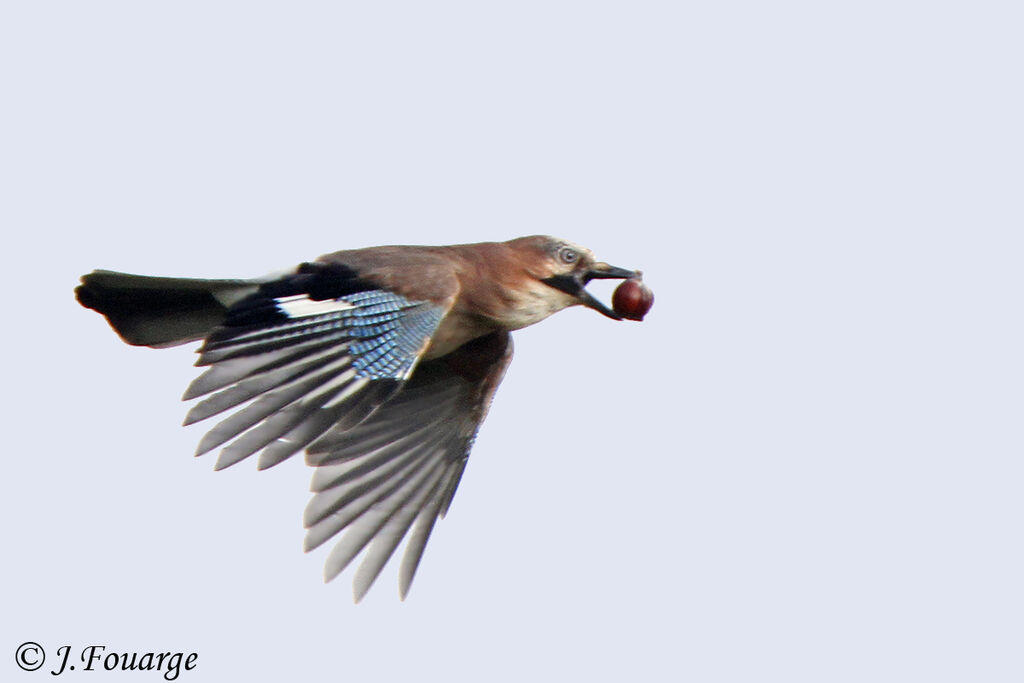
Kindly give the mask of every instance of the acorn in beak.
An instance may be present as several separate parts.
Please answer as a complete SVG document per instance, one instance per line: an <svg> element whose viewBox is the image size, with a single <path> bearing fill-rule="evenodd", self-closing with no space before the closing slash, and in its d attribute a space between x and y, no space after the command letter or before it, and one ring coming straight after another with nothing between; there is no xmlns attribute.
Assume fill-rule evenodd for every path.
<svg viewBox="0 0 1024 683"><path fill-rule="evenodd" d="M641 277L639 272L613 266L599 261L590 266L587 270L554 276L543 280L548 285L565 292L576 298L583 305L597 311L610 318L621 321L624 317L608 307L592 295L585 289L585 285L595 279L628 279Z"/></svg>

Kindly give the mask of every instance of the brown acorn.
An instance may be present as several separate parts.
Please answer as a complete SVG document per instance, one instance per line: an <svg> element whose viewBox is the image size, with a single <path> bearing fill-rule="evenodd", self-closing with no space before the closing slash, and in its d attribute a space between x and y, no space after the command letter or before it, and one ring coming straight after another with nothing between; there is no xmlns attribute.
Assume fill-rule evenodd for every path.
<svg viewBox="0 0 1024 683"><path fill-rule="evenodd" d="M612 297L613 310L627 319L641 321L652 307L654 299L653 291L639 278L632 278L623 281L615 290Z"/></svg>

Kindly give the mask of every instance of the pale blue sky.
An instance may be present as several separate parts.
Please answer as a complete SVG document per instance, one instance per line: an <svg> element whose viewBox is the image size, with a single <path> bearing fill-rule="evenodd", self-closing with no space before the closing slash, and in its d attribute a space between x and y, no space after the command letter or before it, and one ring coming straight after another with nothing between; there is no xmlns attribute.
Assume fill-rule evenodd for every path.
<svg viewBox="0 0 1024 683"><path fill-rule="evenodd" d="M133 650L196 650L199 667L179 680L480 680L893 681L1020 681L1024 606L1021 319L1024 162L1021 11L1016 3L809 3L533 2L247 3L6 3L0 13L2 223L6 228L7 449L0 492L6 553L1 642ZM297 460L260 474L245 465L214 474L213 457L191 458L202 428L183 429L180 396L195 374L191 350L130 349L71 297L78 276L96 267L165 275L256 276L335 250L384 243L446 243L552 233L586 245L612 264L643 269L658 298L645 323L617 323L580 308L516 334L517 350L447 519L437 526L408 601L399 603L393 566L358 607L351 603L351 571L325 587L320 580L325 552L301 553L309 471Z"/></svg>

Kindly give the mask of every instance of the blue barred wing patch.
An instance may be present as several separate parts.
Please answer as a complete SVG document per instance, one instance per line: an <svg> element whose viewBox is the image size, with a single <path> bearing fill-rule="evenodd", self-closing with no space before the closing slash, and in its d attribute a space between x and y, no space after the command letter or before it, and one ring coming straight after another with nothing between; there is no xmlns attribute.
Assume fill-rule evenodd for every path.
<svg viewBox="0 0 1024 683"><path fill-rule="evenodd" d="M346 312L353 341L350 348L357 377L406 379L409 375L444 315L442 309L427 303L410 301L396 294L380 290L359 293L346 298L356 307Z"/></svg>

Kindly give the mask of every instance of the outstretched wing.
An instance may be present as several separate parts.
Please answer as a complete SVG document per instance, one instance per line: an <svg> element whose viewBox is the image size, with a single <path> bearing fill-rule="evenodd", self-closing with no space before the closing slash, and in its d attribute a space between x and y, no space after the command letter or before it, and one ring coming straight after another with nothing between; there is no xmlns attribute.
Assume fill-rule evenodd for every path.
<svg viewBox="0 0 1024 683"><path fill-rule="evenodd" d="M413 301L360 278L357 272L341 263L304 263L295 273L261 285L258 290L230 307L222 324L205 338L197 365L210 368L191 384L183 397L187 400L211 394L190 409L184 424L191 424L222 413L230 413L199 442L198 455L222 446L215 468L225 468L259 452L258 468L271 467L311 444L328 430L339 431L360 423L408 381L442 318L447 313L455 294L454 279L446 301Z"/></svg>
<svg viewBox="0 0 1024 683"><path fill-rule="evenodd" d="M334 427L307 448L307 462L317 467L312 483L313 497L305 511L306 550L316 548L343 530L347 530L329 554L325 568L325 580L332 580L365 548L365 555L354 577L354 594L357 602L365 595L403 539L412 529L399 571L400 595L405 598L436 519L445 515L465 467L473 441L512 356L511 336L502 330L471 341L446 356L421 363L397 394L365 421L353 428Z"/></svg>
<svg viewBox="0 0 1024 683"><path fill-rule="evenodd" d="M446 298L442 275L433 272L431 301L412 300L361 278L357 271L339 262L316 262L302 265L296 273L264 284L229 309L223 323L205 338L197 364L209 368L188 387L184 399L204 398L189 411L185 424L227 414L200 442L196 455L222 447L215 468L227 467L259 452L258 468L268 468L303 450L316 470L312 484L314 495L305 512L306 550L312 550L345 531L327 558L325 579L336 577L361 551L366 553L353 581L356 600L363 598L405 536L409 536L400 570L400 594L405 598L436 520L447 511L466 464L473 441L511 357L512 343L508 332L497 332L478 338L443 357L421 362L421 357L458 291L453 277Z"/></svg>

